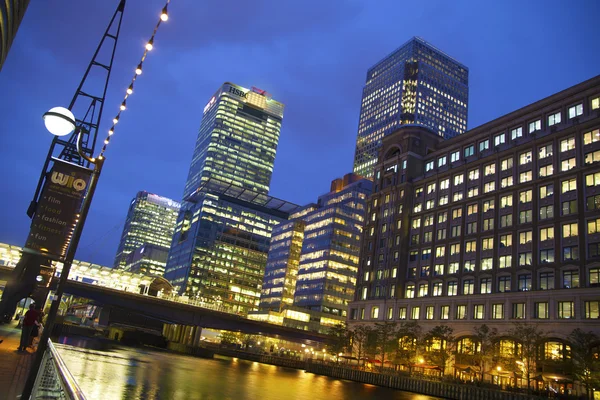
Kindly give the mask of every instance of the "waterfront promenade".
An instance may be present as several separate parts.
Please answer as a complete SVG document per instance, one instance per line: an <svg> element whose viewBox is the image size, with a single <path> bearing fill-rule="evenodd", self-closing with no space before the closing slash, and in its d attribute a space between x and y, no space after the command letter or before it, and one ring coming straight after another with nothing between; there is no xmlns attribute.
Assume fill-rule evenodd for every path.
<svg viewBox="0 0 600 400"><path fill-rule="evenodd" d="M0 325L0 337L3 341L0 345L0 400L15 399L20 396L26 380L29 368L34 358L34 351L28 348L26 352L18 352L17 349L19 345L21 329L16 328L17 321L12 321L8 324L4 324Z"/></svg>

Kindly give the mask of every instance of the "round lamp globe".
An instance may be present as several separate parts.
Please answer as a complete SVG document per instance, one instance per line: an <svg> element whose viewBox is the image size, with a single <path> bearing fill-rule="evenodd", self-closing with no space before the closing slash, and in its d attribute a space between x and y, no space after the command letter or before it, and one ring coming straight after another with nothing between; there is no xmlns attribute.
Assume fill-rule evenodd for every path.
<svg viewBox="0 0 600 400"><path fill-rule="evenodd" d="M44 114L43 117L45 125L48 131L54 135L59 136L64 136L69 134L75 130L75 118L73 114L69 109L62 107L54 107Z"/></svg>

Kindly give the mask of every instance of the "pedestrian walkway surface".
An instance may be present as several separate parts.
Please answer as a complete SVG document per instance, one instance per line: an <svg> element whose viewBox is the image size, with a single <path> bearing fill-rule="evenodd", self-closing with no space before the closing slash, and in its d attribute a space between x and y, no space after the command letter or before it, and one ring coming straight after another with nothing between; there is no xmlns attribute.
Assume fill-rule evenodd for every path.
<svg viewBox="0 0 600 400"><path fill-rule="evenodd" d="M20 398L21 393L25 384L30 366L36 354L30 347L24 352L17 351L20 341L21 330L16 327L18 321L12 321L8 324L4 324L0 325L0 340L4 340L0 345L0 400L12 400Z"/></svg>

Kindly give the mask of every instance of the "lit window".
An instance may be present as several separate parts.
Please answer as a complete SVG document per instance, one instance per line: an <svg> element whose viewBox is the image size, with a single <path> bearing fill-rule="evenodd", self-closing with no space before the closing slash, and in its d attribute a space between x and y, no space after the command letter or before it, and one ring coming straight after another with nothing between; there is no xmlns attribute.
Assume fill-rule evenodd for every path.
<svg viewBox="0 0 600 400"><path fill-rule="evenodd" d="M494 220L493 218L483 219L482 230L483 231L492 230L494 227Z"/></svg>
<svg viewBox="0 0 600 400"><path fill-rule="evenodd" d="M443 212L438 214L438 223L442 223L447 221L447 212Z"/></svg>
<svg viewBox="0 0 600 400"><path fill-rule="evenodd" d="M584 305L585 311L585 318L588 319L596 319L600 318L600 301L585 301Z"/></svg>
<svg viewBox="0 0 600 400"><path fill-rule="evenodd" d="M379 317L379 307L377 306L373 306L371 309L371 319L378 319Z"/></svg>
<svg viewBox="0 0 600 400"><path fill-rule="evenodd" d="M488 294L492 293L492 279L490 278L482 278L480 281L480 293L483 294Z"/></svg>
<svg viewBox="0 0 600 400"><path fill-rule="evenodd" d="M428 294L428 284L424 283L419 285L418 293L418 297L426 297Z"/></svg>
<svg viewBox="0 0 600 400"><path fill-rule="evenodd" d="M534 304L535 308L535 313L534 318L539 319L547 319L549 318L548 307L548 303L546 302L538 302Z"/></svg>
<svg viewBox="0 0 600 400"><path fill-rule="evenodd" d="M433 296L442 296L443 285L442 282L434 282L433 285Z"/></svg>
<svg viewBox="0 0 600 400"><path fill-rule="evenodd" d="M539 153L538 151L539 157L537 158L542 159L549 157L552 157L553 153L553 149L552 144L548 144L540 147L539 148Z"/></svg>
<svg viewBox="0 0 600 400"><path fill-rule="evenodd" d="M520 165L524 165L528 163L532 162L532 152L530 151L525 152L521 153L519 157Z"/></svg>
<svg viewBox="0 0 600 400"><path fill-rule="evenodd" d="M426 201L426 210L429 210L434 208L435 206L435 200L433 199L431 199Z"/></svg>
<svg viewBox="0 0 600 400"><path fill-rule="evenodd" d="M562 215L576 214L577 212L577 201L575 200L570 200L572 201L568 201L562 202Z"/></svg>
<svg viewBox="0 0 600 400"><path fill-rule="evenodd" d="M445 156L441 156L443 157L438 158L438 167L440 167L445 166L447 162L447 157Z"/></svg>
<svg viewBox="0 0 600 400"><path fill-rule="evenodd" d="M542 199L549 197L553 195L553 184L548 184L550 185L541 186L539 190L539 194L541 200Z"/></svg>
<svg viewBox="0 0 600 400"><path fill-rule="evenodd" d="M510 215L502 215L500 218L500 227L502 228L512 226L513 221L512 214L508 214Z"/></svg>
<svg viewBox="0 0 600 400"><path fill-rule="evenodd" d="M428 172L434 169L434 160L429 160L431 161L427 161L425 165L425 172Z"/></svg>
<svg viewBox="0 0 600 400"><path fill-rule="evenodd" d="M547 227L543 228L540 228L540 241L545 241L554 239L554 227Z"/></svg>
<svg viewBox="0 0 600 400"><path fill-rule="evenodd" d="M600 109L600 97L598 97L591 100L591 110Z"/></svg>
<svg viewBox="0 0 600 400"><path fill-rule="evenodd" d="M577 104L577 105L570 107L569 106L568 113L569 119L574 118L583 114L583 104Z"/></svg>
<svg viewBox="0 0 600 400"><path fill-rule="evenodd" d="M456 208L452 210L452 217L453 221L455 219L461 218L462 214L462 208Z"/></svg>
<svg viewBox="0 0 600 400"><path fill-rule="evenodd" d="M539 274L539 286L540 290L553 290L554 288L554 272L543 272ZM552 252L552 263L554 260L553 250L551 250ZM545 251L547 250L542 250Z"/></svg>
<svg viewBox="0 0 600 400"><path fill-rule="evenodd" d="M513 313L512 318L515 319L525 319L525 303L513 303Z"/></svg>
<svg viewBox="0 0 600 400"><path fill-rule="evenodd" d="M463 196L463 192L462 191L458 191L453 193L453 201L456 202L462 200Z"/></svg>
<svg viewBox="0 0 600 400"><path fill-rule="evenodd" d="M526 244L531 242L532 240L532 231L524 231L519 233L519 244Z"/></svg>
<svg viewBox="0 0 600 400"><path fill-rule="evenodd" d="M450 255L460 254L460 243L450 244Z"/></svg>
<svg viewBox="0 0 600 400"><path fill-rule="evenodd" d="M468 188L467 195L468 198L470 198L478 196L479 192L479 187L477 186L472 187Z"/></svg>
<svg viewBox="0 0 600 400"><path fill-rule="evenodd" d="M432 320L434 317L434 306L427 306L426 309L426 314L425 318L428 320Z"/></svg>
<svg viewBox="0 0 600 400"><path fill-rule="evenodd" d="M538 176L540 177L544 177L553 175L553 166L552 164L548 164L550 165L543 166L539 168L539 172Z"/></svg>
<svg viewBox="0 0 600 400"><path fill-rule="evenodd" d="M519 182L521 183L528 182L532 180L532 171L526 171L519 174Z"/></svg>
<svg viewBox="0 0 600 400"><path fill-rule="evenodd" d="M489 270L493 269L493 259L488 257L486 258L482 258L481 261L481 269L482 271Z"/></svg>
<svg viewBox="0 0 600 400"><path fill-rule="evenodd" d="M471 181L479 179L479 169L473 169L468 172L468 179Z"/></svg>
<svg viewBox="0 0 600 400"><path fill-rule="evenodd" d="M489 193L495 190L495 183L493 180L492 182L488 182L484 184L484 193Z"/></svg>
<svg viewBox="0 0 600 400"><path fill-rule="evenodd" d="M472 252L476 252L477 242L474 240L470 241L466 241L465 244L465 252L467 253Z"/></svg>
<svg viewBox="0 0 600 400"><path fill-rule="evenodd" d="M416 320L418 320L420 315L420 307L418 306L413 306L411 310L411 319Z"/></svg>
<svg viewBox="0 0 600 400"><path fill-rule="evenodd" d="M494 164L487 164L489 165L485 165L484 170L484 175L487 176L494 174L495 174L495 169L496 165Z"/></svg>
<svg viewBox="0 0 600 400"><path fill-rule="evenodd" d="M513 158L511 157L509 158L507 158L501 161L501 170L504 171L512 168L513 166Z"/></svg>
<svg viewBox="0 0 600 400"><path fill-rule="evenodd" d="M574 302L568 301L559 301L558 304L558 318L561 319L566 319L575 318L575 313Z"/></svg>
<svg viewBox="0 0 600 400"><path fill-rule="evenodd" d="M445 306L441 306L440 311L440 319L443 320L448 320L449 318L449 311L450 309L448 305L443 305Z"/></svg>
<svg viewBox="0 0 600 400"><path fill-rule="evenodd" d="M589 210L595 210L600 209L600 195L593 195L595 196L590 196L586 198L586 203L588 211Z"/></svg>
<svg viewBox="0 0 600 400"><path fill-rule="evenodd" d="M500 198L500 208L511 207L513 204L513 198L512 193L511 195L507 195Z"/></svg>
<svg viewBox="0 0 600 400"><path fill-rule="evenodd" d="M600 150L598 150L596 151L590 152L585 154L584 159L585 164L587 165L595 163L600 161Z"/></svg>
<svg viewBox="0 0 600 400"><path fill-rule="evenodd" d="M479 142L479 151L482 152L489 149L489 140L486 140Z"/></svg>
<svg viewBox="0 0 600 400"><path fill-rule="evenodd" d="M575 270L567 270L562 272L562 278L563 288L568 289L575 288L579 288L579 271Z"/></svg>
<svg viewBox="0 0 600 400"><path fill-rule="evenodd" d="M561 182L561 193L565 193L577 190L577 182L575 178L567 180ZM588 182L588 177L592 175L588 175L587 177L586 175L586 185L589 186L593 186L587 184ZM600 183L600 178L599 181Z"/></svg>
<svg viewBox="0 0 600 400"><path fill-rule="evenodd" d="M568 224L563 224L562 227L563 238L578 236L578 224L576 223L566 223Z"/></svg>
<svg viewBox="0 0 600 400"><path fill-rule="evenodd" d="M588 279L589 285L592 287L597 287L600 283L600 268L593 268L589 270Z"/></svg>
<svg viewBox="0 0 600 400"><path fill-rule="evenodd" d="M432 184L427 185L427 189L426 190L427 194L430 194L435 192L436 188L436 183L432 183Z"/></svg>
<svg viewBox="0 0 600 400"><path fill-rule="evenodd" d="M444 274L444 265L442 264L436 264L434 267L434 276L440 276Z"/></svg>
<svg viewBox="0 0 600 400"><path fill-rule="evenodd" d="M512 246L512 234L505 234L500 236L499 238L500 248L504 248Z"/></svg>
<svg viewBox="0 0 600 400"><path fill-rule="evenodd" d="M407 316L407 311L406 307L399 307L398 312L398 319L403 320L405 320Z"/></svg>
<svg viewBox="0 0 600 400"><path fill-rule="evenodd" d="M584 145L587 145L595 142L600 141L600 129L596 129L589 132L584 133L583 137L584 141Z"/></svg>
<svg viewBox="0 0 600 400"><path fill-rule="evenodd" d="M532 190L524 190L526 191L521 191L519 195L519 199L520 203L524 203L531 202L532 200Z"/></svg>
<svg viewBox="0 0 600 400"><path fill-rule="evenodd" d="M467 207L467 215L471 215L477 213L478 208L478 204L476 203L472 204L469 204Z"/></svg>
<svg viewBox="0 0 600 400"><path fill-rule="evenodd" d="M415 288L414 284L409 284L406 286L405 297L406 298L414 298L415 296Z"/></svg>
<svg viewBox="0 0 600 400"><path fill-rule="evenodd" d="M588 187L595 186L599 186L600 184L600 172L599 172L591 174L587 175L586 174L585 180L586 178L586 186ZM576 190L576 187L575 189L572 190Z"/></svg>
<svg viewBox="0 0 600 400"><path fill-rule="evenodd" d="M548 118L548 126L552 126L561 122L561 114L562 113L558 112L557 113L549 115Z"/></svg>
<svg viewBox="0 0 600 400"><path fill-rule="evenodd" d="M502 276L498 277L498 292L503 293L512 291L511 290L511 277L509 276Z"/></svg>
<svg viewBox="0 0 600 400"><path fill-rule="evenodd" d="M463 184L464 180L464 175L462 174L458 175L455 175L454 178L454 184L455 186Z"/></svg>
<svg viewBox="0 0 600 400"><path fill-rule="evenodd" d="M474 155L475 150L475 146L474 145L470 145L470 146L464 148L464 157L466 158L471 156Z"/></svg>
<svg viewBox="0 0 600 400"><path fill-rule="evenodd" d="M449 189L449 179L445 179L445 180L440 181L440 190L445 190Z"/></svg>
<svg viewBox="0 0 600 400"><path fill-rule="evenodd" d="M457 262L453 262L449 264L448 269L448 273L450 274L454 274L458 273L459 267L459 263Z"/></svg>
<svg viewBox="0 0 600 400"><path fill-rule="evenodd" d="M493 304L492 307L492 319L504 319L504 304Z"/></svg>
<svg viewBox="0 0 600 400"><path fill-rule="evenodd" d="M514 140L523 136L522 129L522 127L517 127L519 128L512 129L511 132L511 139Z"/></svg>
<svg viewBox="0 0 600 400"><path fill-rule="evenodd" d="M480 319L478 320L484 319L484 305L482 304L478 304L480 305L474 305L474 312L473 319Z"/></svg>
<svg viewBox="0 0 600 400"><path fill-rule="evenodd" d="M501 134L497 134L499 135L494 136L494 144L495 146L499 146L501 144L505 143L505 134L503 133Z"/></svg>
<svg viewBox="0 0 600 400"><path fill-rule="evenodd" d="M541 120L537 120L530 123L529 124L529 133L533 133L533 132L541 130Z"/></svg>
<svg viewBox="0 0 600 400"><path fill-rule="evenodd" d="M448 204L448 195L444 195L446 196L441 196L439 200L439 206Z"/></svg>
<svg viewBox="0 0 600 400"><path fill-rule="evenodd" d="M565 139L560 142L560 151L563 152L569 151L575 149L575 139L574 137L570 137Z"/></svg>
<svg viewBox="0 0 600 400"><path fill-rule="evenodd" d="M456 151L451 153L451 163L453 163L460 160L460 152L458 151Z"/></svg>
<svg viewBox="0 0 600 400"><path fill-rule="evenodd" d="M523 253L519 253L519 266L528 266L532 265L532 253L530 252L521 252Z"/></svg>
<svg viewBox="0 0 600 400"><path fill-rule="evenodd" d="M458 284L456 281L452 281L447 283L447 296L456 296L457 294L457 290Z"/></svg>
<svg viewBox="0 0 600 400"><path fill-rule="evenodd" d="M459 320L466 319L467 317L466 309L466 305L459 305L457 306L456 319Z"/></svg>
<svg viewBox="0 0 600 400"><path fill-rule="evenodd" d="M521 224L530 223L532 222L532 210L523 210L525 211L520 211L519 216L520 225Z"/></svg>

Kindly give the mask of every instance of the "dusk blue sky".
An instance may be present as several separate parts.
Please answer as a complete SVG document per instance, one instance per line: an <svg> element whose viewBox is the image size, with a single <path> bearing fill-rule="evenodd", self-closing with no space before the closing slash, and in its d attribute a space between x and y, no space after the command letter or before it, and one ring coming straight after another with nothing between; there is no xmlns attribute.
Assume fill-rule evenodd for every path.
<svg viewBox="0 0 600 400"><path fill-rule="evenodd" d="M352 170L361 96L367 69L412 37L418 35L470 68L469 129L600 74L600 36L597 19L600 14L599 1L412 1L219 1L173 0L169 6L170 20L159 29L154 49L149 55L108 150L106 162L76 258L111 266L130 201L140 189L180 200L204 106L223 81L229 81L247 87L256 86L270 92L286 106L270 194L298 204L307 204L329 189L330 181ZM51 139L40 116L53 106L67 106L119 0L32 1L0 74L0 169L2 185L0 200L0 242L23 246L30 225L25 212L30 201ZM158 0L128 0L100 133L108 130L164 3Z"/></svg>

